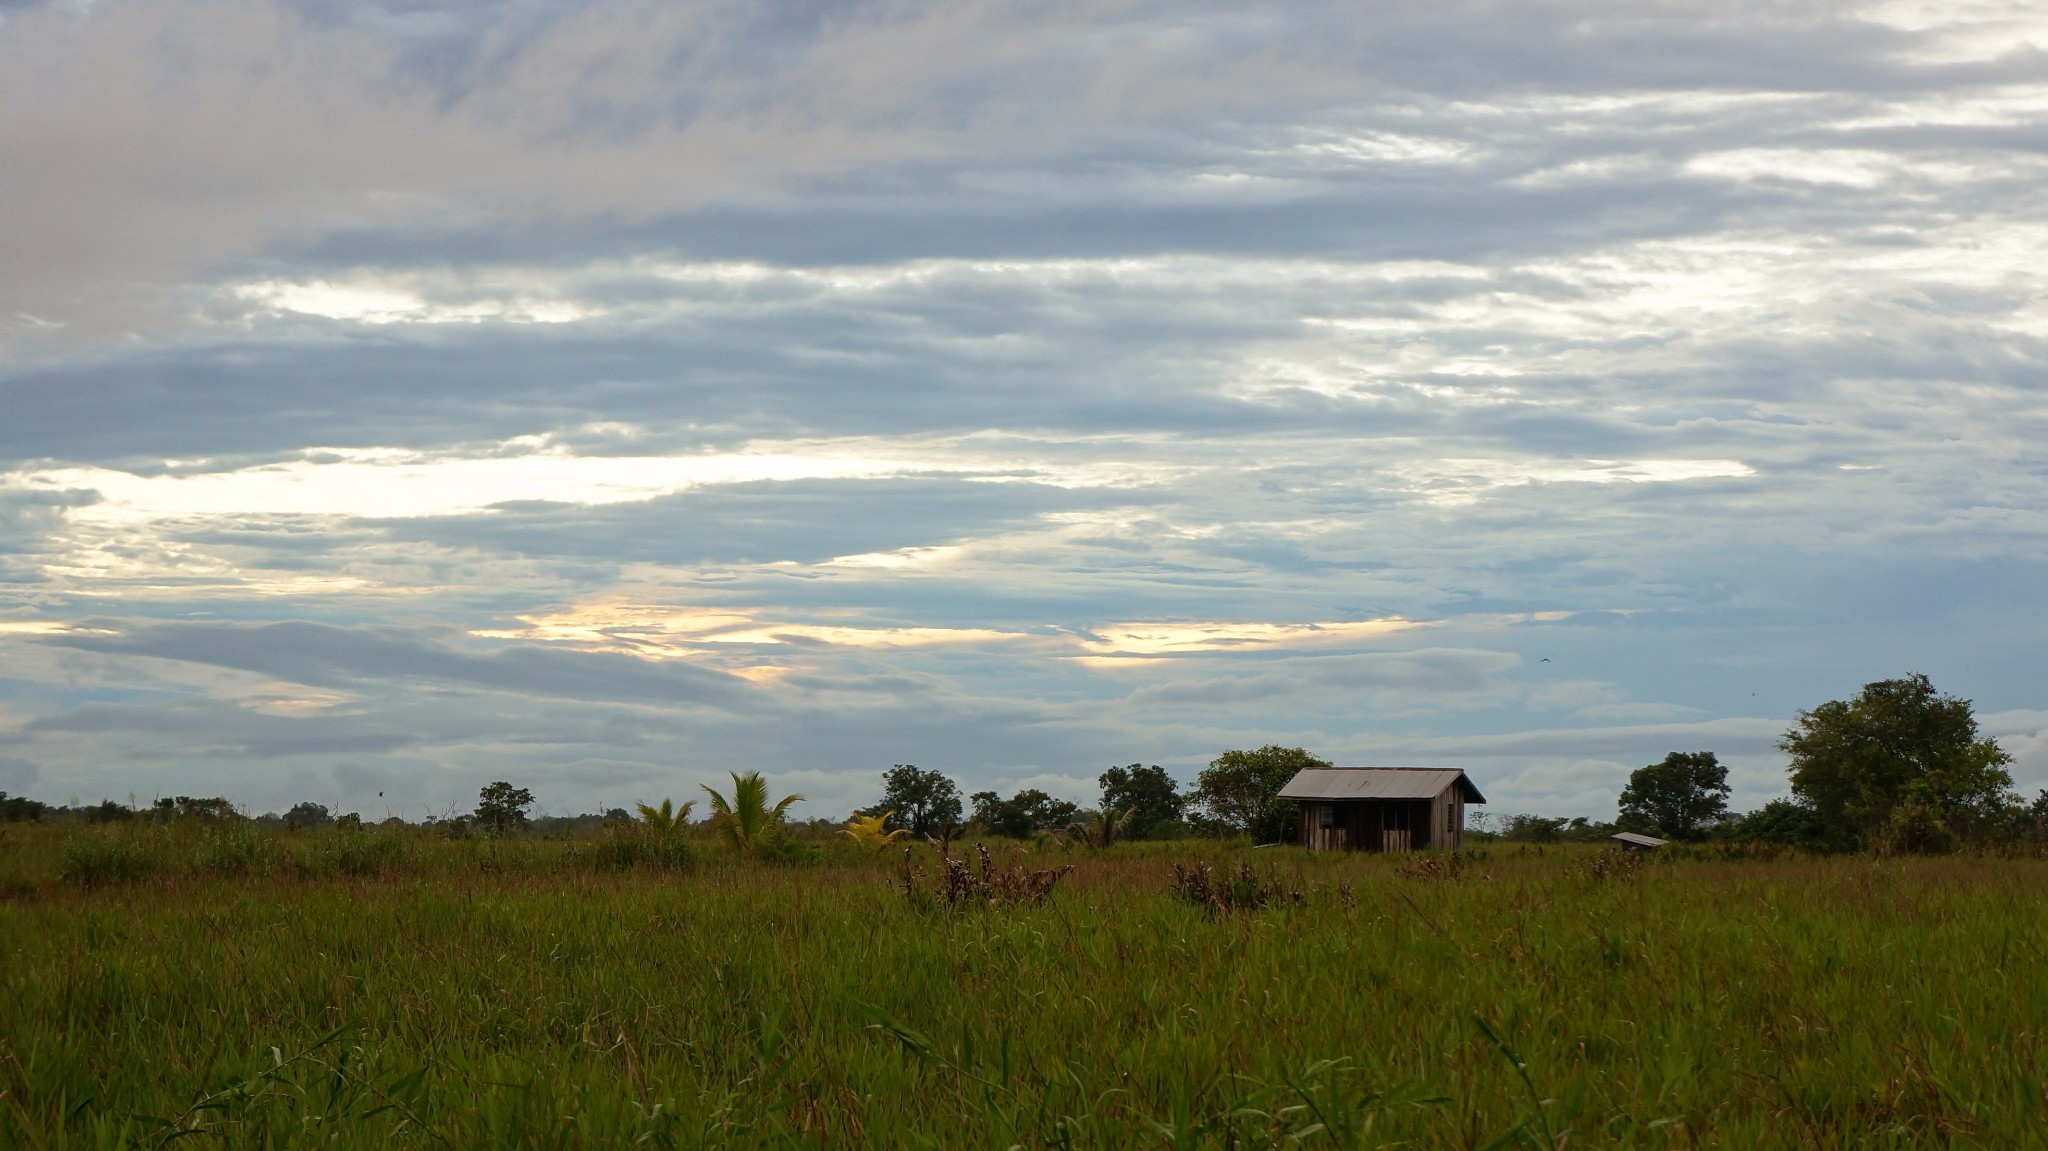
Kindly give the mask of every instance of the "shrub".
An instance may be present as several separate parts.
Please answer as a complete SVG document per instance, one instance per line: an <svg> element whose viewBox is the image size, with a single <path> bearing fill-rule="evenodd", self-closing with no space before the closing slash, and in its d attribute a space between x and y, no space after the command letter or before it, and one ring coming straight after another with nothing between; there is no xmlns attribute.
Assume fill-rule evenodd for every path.
<svg viewBox="0 0 2048 1151"><path fill-rule="evenodd" d="M258 834L247 825L238 823L211 828L200 838L193 860L194 870L201 874L225 877L238 877L265 870L262 864L268 861L270 842L266 839L259 840Z"/></svg>
<svg viewBox="0 0 2048 1151"><path fill-rule="evenodd" d="M595 837L577 844L570 849L568 857L574 865L594 870L622 872L644 867L666 870L678 870L690 865L691 853L686 840L678 835L661 835L639 827L611 827Z"/></svg>
<svg viewBox="0 0 2048 1151"><path fill-rule="evenodd" d="M94 832L69 836L64 840L60 855L59 874L64 881L88 888L93 888L145 878L157 870L158 858L153 846L139 837L107 832Z"/></svg>
<svg viewBox="0 0 2048 1151"><path fill-rule="evenodd" d="M391 832L366 832L358 830L344 830L329 839L333 869L343 875L358 877L400 872L408 869L414 861L414 847L404 835Z"/></svg>

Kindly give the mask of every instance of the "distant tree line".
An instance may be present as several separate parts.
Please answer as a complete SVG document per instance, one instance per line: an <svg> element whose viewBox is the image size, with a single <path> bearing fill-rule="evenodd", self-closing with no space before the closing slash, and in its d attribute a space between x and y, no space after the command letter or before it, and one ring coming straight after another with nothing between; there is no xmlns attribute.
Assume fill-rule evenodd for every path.
<svg viewBox="0 0 2048 1151"><path fill-rule="evenodd" d="M1831 701L1801 713L1777 745L1788 757L1789 795L1742 814L1730 811L1727 770L1712 752L1677 752L1633 772L1618 799L1618 815L1613 823L1523 815L1477 821L1479 837L1531 842L1603 838L1617 831L1635 831L1675 840L1764 842L1823 851L1940 854L1968 845L2048 843L2048 789L2029 802L2013 790L2009 754L1979 730L1970 701L1939 692L1924 674L1867 683L1854 699Z"/></svg>
<svg viewBox="0 0 2048 1151"><path fill-rule="evenodd" d="M1468 840L1536 843L1602 839L1623 830L1683 841L1755 841L1827 851L1938 853L1969 845L2048 841L2048 789L2028 803L2013 790L2009 754L1978 730L1970 701L1940 693L1925 675L1867 683L1856 697L1803 711L1777 744L1788 756L1789 795L1746 813L1731 812L1727 769L1712 751L1674 752L1633 772L1619 795L1615 820L1471 813ZM1121 839L1169 839L1201 835L1283 843L1297 834L1297 807L1278 793L1299 770L1333 766L1303 749L1270 745L1251 750L1227 750L1210 762L1187 791L1159 765L1112 766L1098 775L1099 798L1092 809L1036 788L966 794L944 773L901 763L883 773L880 801L853 813L868 828L859 835L886 843L902 836L941 839L966 831L1019 839L1059 835L1102 846ZM772 802L760 773L734 774L731 795L709 788L714 833L743 854L772 854L789 846L779 833L795 795ZM0 791L0 821L218 820L242 818L228 799L175 796L141 809L112 802L61 808ZM500 780L483 788L475 811L430 820L443 834L501 836L593 822L632 822L623 808L592 816L534 819L532 791ZM295 827L361 826L360 817L308 802L257 820ZM686 824L691 805L675 809L641 806L642 822L668 836ZM829 821L813 821L821 834L847 834Z"/></svg>

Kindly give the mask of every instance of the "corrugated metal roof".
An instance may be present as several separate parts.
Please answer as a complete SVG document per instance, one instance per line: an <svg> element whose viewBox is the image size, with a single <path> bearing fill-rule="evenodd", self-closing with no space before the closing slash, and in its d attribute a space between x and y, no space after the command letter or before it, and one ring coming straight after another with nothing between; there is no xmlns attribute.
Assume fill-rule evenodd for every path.
<svg viewBox="0 0 2048 1151"><path fill-rule="evenodd" d="M1618 832L1609 838L1634 846L1649 848L1657 848L1665 845L1667 841L1662 839L1631 832Z"/></svg>
<svg viewBox="0 0 2048 1151"><path fill-rule="evenodd" d="M1461 769L1405 767L1340 767L1306 769L1297 773L1279 793L1279 798L1299 800L1417 800L1433 798L1452 785L1460 786L1467 802L1484 804L1486 800Z"/></svg>

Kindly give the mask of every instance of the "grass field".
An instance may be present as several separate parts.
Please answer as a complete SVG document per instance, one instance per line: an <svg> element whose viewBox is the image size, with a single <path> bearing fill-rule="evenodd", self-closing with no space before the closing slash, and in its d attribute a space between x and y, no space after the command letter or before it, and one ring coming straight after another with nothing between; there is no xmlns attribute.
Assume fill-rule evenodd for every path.
<svg viewBox="0 0 2048 1151"><path fill-rule="evenodd" d="M1046 904L948 909L904 897L899 858L835 850L795 865L725 861L704 847L682 868L577 843L449 843L405 832L249 832L258 846L15 825L0 842L0 1147L474 1147L913 1147L1488 1147L2048 1147L2048 865L2031 860L1659 859L1628 868L1585 848L1473 853L1456 872L1408 861L1178 843L1028 857L1032 865L1078 864ZM1174 896L1172 863L1249 861L1293 894L1260 911L1221 915ZM93 856L135 836L157 862L123 865Z"/></svg>

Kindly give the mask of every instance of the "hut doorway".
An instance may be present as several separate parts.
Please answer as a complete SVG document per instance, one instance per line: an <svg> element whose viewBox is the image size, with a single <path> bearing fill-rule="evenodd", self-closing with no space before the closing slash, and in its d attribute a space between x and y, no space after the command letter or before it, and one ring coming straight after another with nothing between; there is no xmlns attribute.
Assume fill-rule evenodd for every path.
<svg viewBox="0 0 2048 1151"><path fill-rule="evenodd" d="M1382 805L1382 852L1406 852L1410 850L1411 832L1409 803L1395 802Z"/></svg>

